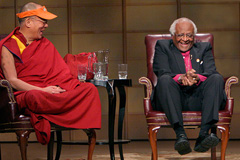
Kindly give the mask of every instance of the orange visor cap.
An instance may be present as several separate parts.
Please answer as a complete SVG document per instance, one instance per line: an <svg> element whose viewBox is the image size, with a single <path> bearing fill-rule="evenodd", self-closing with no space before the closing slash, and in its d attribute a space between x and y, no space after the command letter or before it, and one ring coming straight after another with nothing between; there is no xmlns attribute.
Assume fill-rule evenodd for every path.
<svg viewBox="0 0 240 160"><path fill-rule="evenodd" d="M37 9L36 9L23 12L15 14L20 18L23 18L31 16L37 16L44 19L49 20L53 19L57 17L56 15L49 12L47 10L45 6L42 7Z"/></svg>

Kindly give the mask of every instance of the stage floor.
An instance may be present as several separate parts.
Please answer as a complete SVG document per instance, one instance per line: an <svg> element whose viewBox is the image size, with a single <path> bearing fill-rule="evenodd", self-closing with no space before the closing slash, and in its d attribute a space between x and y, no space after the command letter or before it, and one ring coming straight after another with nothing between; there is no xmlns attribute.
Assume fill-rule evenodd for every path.
<svg viewBox="0 0 240 160"><path fill-rule="evenodd" d="M177 153L174 149L174 145L175 141L158 141L158 154L159 160L210 160L210 151L203 153L192 152L186 155L182 156ZM124 155L124 160L151 160L151 152L150 145L148 141L134 141L123 145ZM63 145L62 152L60 160L86 160L87 156L87 151L88 145ZM28 160L46 160L47 150L47 145L42 145L38 143L29 143L28 148ZM1 148L2 160L21 160L18 146L15 142L11 144L1 144ZM230 140L227 149L226 160L240 160L240 140ZM110 160L109 151L107 145L96 145L94 152L93 160ZM115 150L116 160L120 160L118 152L118 147L119 146L115 145ZM217 147L217 156L220 160L220 143ZM195 141L190 140L191 146L193 149Z"/></svg>

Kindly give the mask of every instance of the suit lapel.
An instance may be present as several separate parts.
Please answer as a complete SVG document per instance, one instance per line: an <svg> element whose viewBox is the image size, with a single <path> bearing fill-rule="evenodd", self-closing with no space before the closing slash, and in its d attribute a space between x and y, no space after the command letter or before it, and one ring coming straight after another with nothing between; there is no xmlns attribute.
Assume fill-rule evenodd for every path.
<svg viewBox="0 0 240 160"><path fill-rule="evenodd" d="M192 65L192 68L196 70L196 73L199 73L199 66L200 60L198 56L198 48L197 48L194 46L193 46L190 52L191 61Z"/></svg>
<svg viewBox="0 0 240 160"><path fill-rule="evenodd" d="M181 72L182 73L186 73L184 59L183 61L183 57L180 51L173 45L172 44L172 49L171 49L174 56L176 60L178 66Z"/></svg>

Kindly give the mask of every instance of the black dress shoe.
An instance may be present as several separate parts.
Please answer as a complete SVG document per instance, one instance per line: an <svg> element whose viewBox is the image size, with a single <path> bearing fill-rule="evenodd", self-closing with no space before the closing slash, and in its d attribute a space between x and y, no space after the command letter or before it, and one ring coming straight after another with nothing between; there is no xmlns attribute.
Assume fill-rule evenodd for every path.
<svg viewBox="0 0 240 160"><path fill-rule="evenodd" d="M187 138L184 134L180 134L177 138L176 142L175 143L175 147L174 145L175 150L177 150L180 155L182 155L190 153L192 150L190 146L190 144Z"/></svg>
<svg viewBox="0 0 240 160"><path fill-rule="evenodd" d="M209 149L214 147L217 146L218 142L219 144L219 139L216 135L216 134L213 133L209 134L211 135L207 134L203 136L199 136L196 141L196 143L194 149L195 151L200 152L205 152L209 150Z"/></svg>

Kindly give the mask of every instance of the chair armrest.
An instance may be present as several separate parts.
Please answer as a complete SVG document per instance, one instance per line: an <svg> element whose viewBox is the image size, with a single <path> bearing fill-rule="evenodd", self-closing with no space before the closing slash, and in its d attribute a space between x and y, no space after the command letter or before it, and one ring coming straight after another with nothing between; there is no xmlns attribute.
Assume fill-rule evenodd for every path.
<svg viewBox="0 0 240 160"><path fill-rule="evenodd" d="M144 112L146 117L147 117L149 112L153 111L153 107L152 106L150 96L151 98L152 91L152 87L153 85L151 81L146 77L142 77L140 78L139 79L139 83L145 85L144 87L145 91L144 89L145 93L145 97L143 101L144 105Z"/></svg>
<svg viewBox="0 0 240 160"><path fill-rule="evenodd" d="M238 78L234 76L232 76L228 78L227 79L225 83L225 91L228 99L233 99L231 96L231 92L230 91L232 83L233 84L237 84L238 82Z"/></svg>
<svg viewBox="0 0 240 160"><path fill-rule="evenodd" d="M150 97L152 93L152 82L146 77L143 77L139 78L139 83L145 85L145 97L146 95L145 99L150 99Z"/></svg>
<svg viewBox="0 0 240 160"><path fill-rule="evenodd" d="M14 96L12 88L10 84L7 80L3 79L1 80L0 81L0 95L1 99L0 104L0 113L1 115L0 122L5 122L14 121L15 118L17 113L17 105Z"/></svg>

